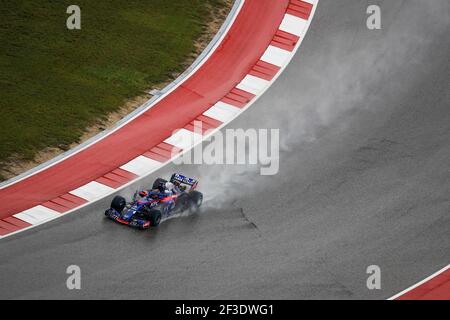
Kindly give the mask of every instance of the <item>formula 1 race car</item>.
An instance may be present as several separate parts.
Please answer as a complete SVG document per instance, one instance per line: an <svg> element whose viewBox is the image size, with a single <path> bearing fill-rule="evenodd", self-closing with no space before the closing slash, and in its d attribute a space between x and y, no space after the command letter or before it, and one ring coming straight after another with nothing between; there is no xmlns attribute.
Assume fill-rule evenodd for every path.
<svg viewBox="0 0 450 320"><path fill-rule="evenodd" d="M197 180L176 173L171 176L170 181L160 178L156 179L153 184L152 189L148 190L137 191L134 195L132 201L127 203L125 198L121 196L116 196L112 201L110 208L105 211L105 215L109 218L119 223L142 229L146 229L158 226L162 219L186 211L195 212L199 210L203 200L203 196L201 192L195 190L198 184Z"/></svg>

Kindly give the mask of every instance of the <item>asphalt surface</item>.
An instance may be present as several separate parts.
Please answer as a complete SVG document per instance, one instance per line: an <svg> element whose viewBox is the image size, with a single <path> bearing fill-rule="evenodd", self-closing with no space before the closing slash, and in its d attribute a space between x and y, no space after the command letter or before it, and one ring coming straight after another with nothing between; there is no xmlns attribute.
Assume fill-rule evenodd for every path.
<svg viewBox="0 0 450 320"><path fill-rule="evenodd" d="M164 221L159 228L143 232L118 225L103 218L102 213L110 199L36 228L3 240L0 244L0 298L65 299L71 298L232 299L386 299L450 263L450 139L449 66L450 49L448 13L450 6L447 0L419 1L379 1L321 0L309 33L297 55L281 77L248 112L231 124L229 128L281 128L280 173L271 177L259 176L258 167L189 165L166 168L156 175L164 176L175 170L195 175L201 179L201 188L208 200L202 213ZM382 11L382 30L371 31L366 28L366 9L369 4L380 4ZM73 264L80 266L82 273L82 290L69 291L66 287L66 268ZM366 269L370 264L381 267L381 290L368 290ZM140 183L144 185L156 177L152 176Z"/></svg>

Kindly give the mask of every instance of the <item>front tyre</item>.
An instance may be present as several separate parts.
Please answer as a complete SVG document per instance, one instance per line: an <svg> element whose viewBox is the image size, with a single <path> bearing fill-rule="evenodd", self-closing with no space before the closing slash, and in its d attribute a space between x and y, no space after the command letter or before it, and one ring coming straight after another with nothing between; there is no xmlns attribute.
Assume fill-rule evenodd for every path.
<svg viewBox="0 0 450 320"><path fill-rule="evenodd" d="M158 210L152 209L145 213L147 219L150 221L151 227L155 227L159 225L161 221L162 215L160 211Z"/></svg>
<svg viewBox="0 0 450 320"><path fill-rule="evenodd" d="M125 207L126 206L126 202L125 198L124 198L120 196L115 196L112 201L111 204L111 208L115 210L119 213L121 213Z"/></svg>

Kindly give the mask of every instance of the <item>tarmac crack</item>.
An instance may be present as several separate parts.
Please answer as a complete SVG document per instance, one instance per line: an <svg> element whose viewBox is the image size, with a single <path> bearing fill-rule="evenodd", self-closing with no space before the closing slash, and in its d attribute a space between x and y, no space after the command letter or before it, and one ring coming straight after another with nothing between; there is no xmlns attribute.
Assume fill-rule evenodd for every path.
<svg viewBox="0 0 450 320"><path fill-rule="evenodd" d="M252 221L248 218L244 211L244 208L241 207L240 210L241 215L243 220L245 221L254 229L261 235L262 233L258 226Z"/></svg>

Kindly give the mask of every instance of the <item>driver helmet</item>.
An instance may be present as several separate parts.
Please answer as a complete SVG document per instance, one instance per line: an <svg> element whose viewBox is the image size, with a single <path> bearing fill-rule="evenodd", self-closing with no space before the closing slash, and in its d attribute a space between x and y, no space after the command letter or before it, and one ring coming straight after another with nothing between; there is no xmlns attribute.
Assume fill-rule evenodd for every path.
<svg viewBox="0 0 450 320"><path fill-rule="evenodd" d="M165 189L171 191L174 189L174 184L170 182L167 182L165 185Z"/></svg>

